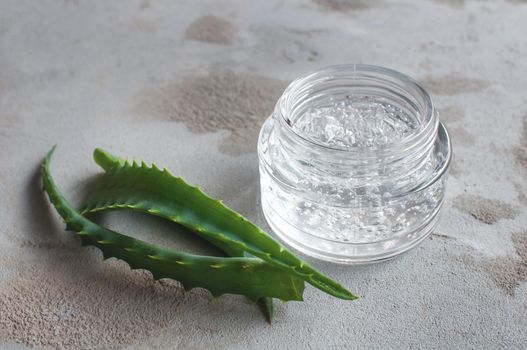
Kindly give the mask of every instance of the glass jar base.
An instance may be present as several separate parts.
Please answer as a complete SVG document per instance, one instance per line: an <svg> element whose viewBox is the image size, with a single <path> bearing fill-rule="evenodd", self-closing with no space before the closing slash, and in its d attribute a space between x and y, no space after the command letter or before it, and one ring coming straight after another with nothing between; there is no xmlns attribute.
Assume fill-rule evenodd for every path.
<svg viewBox="0 0 527 350"><path fill-rule="evenodd" d="M306 255L321 260L341 264L356 265L373 263L391 259L414 248L430 235L438 222L441 205L437 207L434 213L430 216L428 221L424 222L421 226L413 231L404 233L383 241L356 244L326 239L310 234L309 232L303 231L287 222L262 198L262 209L267 222L273 231L284 243Z"/></svg>

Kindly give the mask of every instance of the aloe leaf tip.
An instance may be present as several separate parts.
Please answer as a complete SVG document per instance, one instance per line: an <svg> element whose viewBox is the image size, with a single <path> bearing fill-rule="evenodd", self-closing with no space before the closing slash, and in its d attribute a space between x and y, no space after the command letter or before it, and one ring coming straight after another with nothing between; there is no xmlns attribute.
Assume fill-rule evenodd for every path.
<svg viewBox="0 0 527 350"><path fill-rule="evenodd" d="M96 148L93 153L93 157L96 163L102 168L106 171L110 169L118 164L122 164L124 162L121 158L117 157L106 151L101 148Z"/></svg>

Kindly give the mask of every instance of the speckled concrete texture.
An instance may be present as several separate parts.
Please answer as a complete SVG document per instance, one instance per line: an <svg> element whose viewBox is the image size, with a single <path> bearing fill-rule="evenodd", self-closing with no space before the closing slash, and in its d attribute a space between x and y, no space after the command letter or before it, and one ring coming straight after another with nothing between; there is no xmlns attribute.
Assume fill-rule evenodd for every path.
<svg viewBox="0 0 527 350"><path fill-rule="evenodd" d="M526 1L399 0L371 1L320 0L312 1L117 1L1 0L0 7L0 197L3 207L0 213L0 348L103 349L412 349L527 349L527 8ZM145 271L131 271L125 263L102 259L98 249L83 247L63 226L41 191L37 167L46 151L55 143L59 146L51 169L60 187L73 203L80 204L87 180L99 172L90 155L94 147L103 147L118 154L154 161L204 189L267 229L259 206L256 134L286 82L313 69L336 63L368 63L390 67L415 77L428 88L453 138L454 156L444 212L438 228L421 246L392 261L354 268L309 260L320 269L362 297L356 302L339 301L308 286L304 302L277 303L273 325L267 324L256 307L237 295L214 299L203 289L185 293L176 281L154 282ZM160 220L124 213L114 213L98 218L108 226L150 241L193 251L203 251L193 237Z"/></svg>

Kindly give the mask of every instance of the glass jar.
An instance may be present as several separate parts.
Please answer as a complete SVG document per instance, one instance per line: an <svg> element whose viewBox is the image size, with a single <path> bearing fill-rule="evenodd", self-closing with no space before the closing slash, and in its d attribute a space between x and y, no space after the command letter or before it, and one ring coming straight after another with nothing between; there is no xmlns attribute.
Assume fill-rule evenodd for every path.
<svg viewBox="0 0 527 350"><path fill-rule="evenodd" d="M451 153L451 145L447 131L440 122L429 95L416 81L405 75L382 67L355 64L329 67L300 78L291 83L277 102L273 115L264 123L259 136L258 147L262 209L271 228L285 243L310 256L339 263L365 263L391 258L415 246L429 235L438 221L438 214L443 202Z"/></svg>

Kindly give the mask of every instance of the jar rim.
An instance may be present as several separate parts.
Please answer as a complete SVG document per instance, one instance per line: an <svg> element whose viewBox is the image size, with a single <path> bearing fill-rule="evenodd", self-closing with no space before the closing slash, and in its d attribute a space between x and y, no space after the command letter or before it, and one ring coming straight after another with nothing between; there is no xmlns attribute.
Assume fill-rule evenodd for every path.
<svg viewBox="0 0 527 350"><path fill-rule="evenodd" d="M422 139L434 135L438 126L438 120L432 100L428 92L414 79L407 75L392 69L374 65L360 64L343 64L328 66L309 73L296 79L290 83L278 101L274 112L278 117L280 124L302 143L306 146L343 155L361 153L361 158L367 158L368 154L375 153L374 158L381 156L383 152L391 153L396 148L406 149L411 147ZM358 147L342 148L335 147L318 142L297 131L288 116L292 108L293 98L295 91L299 91L308 84L335 79L339 77L362 78L384 77L395 83L412 97L422 102L422 110L418 110L423 116L423 121L418 130L395 143L390 143L373 147L356 148Z"/></svg>

